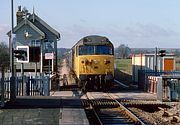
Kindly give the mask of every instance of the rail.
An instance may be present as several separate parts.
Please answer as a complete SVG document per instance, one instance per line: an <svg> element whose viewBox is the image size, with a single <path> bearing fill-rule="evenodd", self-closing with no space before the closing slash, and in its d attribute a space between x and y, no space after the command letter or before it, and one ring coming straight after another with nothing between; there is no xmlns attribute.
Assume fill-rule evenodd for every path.
<svg viewBox="0 0 180 125"><path fill-rule="evenodd" d="M85 95L88 100L89 104L92 109L93 113L94 113L99 124L99 125L103 125L103 124L96 111L92 105L90 101L91 101L88 97L86 93Z"/></svg>
<svg viewBox="0 0 180 125"><path fill-rule="evenodd" d="M94 114L96 119L94 120L97 120L98 124L102 125L105 124L130 124L145 125L145 123L140 119L134 115L134 114L121 104L114 98L108 93L105 93L109 96L106 96L110 99L97 99L97 100L93 98L94 97L91 95L87 95L86 93L86 97L90 108L92 109L93 113ZM93 97L90 97L88 96L92 96ZM118 110L118 114L117 112Z"/></svg>
<svg viewBox="0 0 180 125"><path fill-rule="evenodd" d="M116 101L117 104L118 102L119 107L123 109L128 116L132 119L134 119L132 120L136 122L136 124L141 125L146 125L143 121L136 116L129 110L125 107L116 99L112 97L113 96L108 93L109 97L115 101Z"/></svg>

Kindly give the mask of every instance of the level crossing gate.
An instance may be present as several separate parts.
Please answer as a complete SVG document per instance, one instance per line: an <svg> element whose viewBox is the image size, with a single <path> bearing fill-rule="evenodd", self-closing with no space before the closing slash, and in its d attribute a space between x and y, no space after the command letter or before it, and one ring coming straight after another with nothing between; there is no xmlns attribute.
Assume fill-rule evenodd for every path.
<svg viewBox="0 0 180 125"><path fill-rule="evenodd" d="M16 77L15 84L16 84L15 86L16 96L49 96L50 94L50 77L43 74L39 76L24 76ZM4 72L0 72L0 107L3 107L6 102L10 100L10 81L11 75L10 73L6 73L3 71Z"/></svg>
<svg viewBox="0 0 180 125"><path fill-rule="evenodd" d="M28 76L24 76L22 77L17 77L16 82L16 95L19 96L38 96L36 95L41 96L49 96L49 76L41 76L37 77L39 76L34 77L30 76L26 77Z"/></svg>
<svg viewBox="0 0 180 125"><path fill-rule="evenodd" d="M156 72L152 70L138 70L138 88L142 90L147 91L148 87L148 76L157 76L166 75L170 75L175 76L180 75L180 71L171 71L173 72L167 71L158 71Z"/></svg>

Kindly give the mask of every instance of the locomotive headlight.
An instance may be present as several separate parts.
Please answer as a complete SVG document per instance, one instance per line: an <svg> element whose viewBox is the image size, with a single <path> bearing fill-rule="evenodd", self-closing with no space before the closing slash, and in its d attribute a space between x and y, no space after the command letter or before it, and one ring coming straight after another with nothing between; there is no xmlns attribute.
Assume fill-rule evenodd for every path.
<svg viewBox="0 0 180 125"><path fill-rule="evenodd" d="M93 60L94 64L98 64L98 61L97 60Z"/></svg>
<svg viewBox="0 0 180 125"><path fill-rule="evenodd" d="M104 64L109 64L110 62L110 60L104 60Z"/></svg>

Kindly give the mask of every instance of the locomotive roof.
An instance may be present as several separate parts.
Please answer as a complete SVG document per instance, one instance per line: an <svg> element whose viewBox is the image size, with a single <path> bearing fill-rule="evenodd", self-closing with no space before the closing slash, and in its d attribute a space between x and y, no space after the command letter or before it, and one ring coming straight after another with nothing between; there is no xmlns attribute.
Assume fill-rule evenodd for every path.
<svg viewBox="0 0 180 125"><path fill-rule="evenodd" d="M77 42L73 47L79 45L77 46L82 45L108 45L113 46L113 45L109 40L107 37L95 35L92 35L84 37Z"/></svg>

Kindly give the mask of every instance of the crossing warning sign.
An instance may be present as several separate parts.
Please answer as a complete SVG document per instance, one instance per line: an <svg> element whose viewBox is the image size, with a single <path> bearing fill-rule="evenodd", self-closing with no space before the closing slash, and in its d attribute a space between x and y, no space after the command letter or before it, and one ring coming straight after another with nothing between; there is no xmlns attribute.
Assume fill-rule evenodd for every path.
<svg viewBox="0 0 180 125"><path fill-rule="evenodd" d="M45 53L45 59L48 60L54 59L54 53Z"/></svg>

